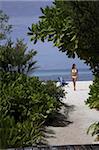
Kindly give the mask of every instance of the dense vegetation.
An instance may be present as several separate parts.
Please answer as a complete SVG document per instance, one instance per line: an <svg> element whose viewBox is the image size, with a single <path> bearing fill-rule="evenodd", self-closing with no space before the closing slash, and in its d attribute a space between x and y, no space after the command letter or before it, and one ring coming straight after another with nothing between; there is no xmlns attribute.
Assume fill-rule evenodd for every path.
<svg viewBox="0 0 99 150"><path fill-rule="evenodd" d="M86 104L88 104L90 108L97 108L95 109L99 110L99 77L95 77L94 82L93 80L93 85L90 85L90 90L89 97L86 102Z"/></svg>
<svg viewBox="0 0 99 150"><path fill-rule="evenodd" d="M28 74L30 71L34 71L36 62L34 59L35 54L36 56L36 51L34 50L27 51L27 45L21 40L17 40L16 44L11 42L13 41L7 39L6 36L10 31L10 26L6 23L8 23L8 18L1 10L0 13L0 19L1 27L2 27L0 31L0 40L5 40L5 42L0 45L0 149L5 149L11 147L17 147L30 146L42 142L44 134L44 126L45 124L54 113L60 110L62 104L60 99L64 97L64 92L60 87L56 87L56 84L51 81L49 81L45 84L35 77L29 77ZM3 24L6 25L6 28L3 27Z"/></svg>
<svg viewBox="0 0 99 150"><path fill-rule="evenodd" d="M18 42L14 43L10 40L5 43L5 45L1 45L0 48L0 70L3 72L17 72L26 74L31 71L32 71L36 68L35 63L36 65L36 61L34 60L34 56L38 53L34 50L28 50L28 48L26 44L25 44L23 40L18 40L16 41Z"/></svg>
<svg viewBox="0 0 99 150"><path fill-rule="evenodd" d="M98 110L99 112L99 77L97 76L95 76L95 78L93 82L93 85L90 85L90 90L89 97L86 102L86 103L91 109L94 108ZM88 131L89 134L90 132L92 136L96 136L96 140L98 140L99 142L99 120L97 120L97 122L92 124L89 128Z"/></svg>
<svg viewBox="0 0 99 150"><path fill-rule="evenodd" d="M6 142L6 147L14 147L27 146L38 143L42 141L43 134L42 130L44 126L43 125L48 118L50 113L50 117L55 112L59 110L61 106L60 98L64 96L63 91L59 88L52 82L49 81L48 83L44 84L37 78L33 77L32 78L28 77L25 75L17 73L6 73L4 77L2 82L0 82L1 93L0 102L0 135L1 146L4 146L2 142Z"/></svg>
<svg viewBox="0 0 99 150"><path fill-rule="evenodd" d="M28 33L31 37L31 41L33 41L35 45L39 39L43 42L46 40L51 41L52 41L54 45L58 47L60 51L64 52L69 57L75 58L76 54L79 58L84 60L87 65L89 65L95 76L95 79L93 84L90 88L89 98L86 103L88 104L90 108L94 108L99 109L99 16L99 1L75 1L55 0L52 6L44 8L45 9L41 8L42 14L42 16L40 16L39 22L35 24L33 23L31 27L29 27L29 33ZM99 124L96 125L99 127Z"/></svg>

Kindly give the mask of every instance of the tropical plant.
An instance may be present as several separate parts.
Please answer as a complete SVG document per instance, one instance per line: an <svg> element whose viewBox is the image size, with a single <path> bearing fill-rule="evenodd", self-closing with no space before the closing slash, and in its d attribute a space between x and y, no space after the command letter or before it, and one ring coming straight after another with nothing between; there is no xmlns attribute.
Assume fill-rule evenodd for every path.
<svg viewBox="0 0 99 150"><path fill-rule="evenodd" d="M99 10L99 1L75 1L55 0L52 6L44 8L43 10L41 7L42 15L39 22L35 24L33 23L31 27L30 29L29 27L30 32L28 33L31 37L31 41L35 42L33 43L35 44L39 39L43 42L47 39L48 41L52 41L54 45L58 47L60 52L61 51L66 53L68 57L72 57L74 58L76 54L80 59L86 60L85 61L85 63L90 65L92 70L95 72L93 73L95 73L99 71L99 54L98 56L99 50L99 43L98 45L99 37L99 16L98 18Z"/></svg>
<svg viewBox="0 0 99 150"><path fill-rule="evenodd" d="M45 84L35 77L31 77L27 76L29 72L34 70L36 61L34 61L34 56L36 55L36 51L32 50L28 52L26 44L24 44L23 40L18 40L14 45L11 40L7 40L9 41L0 45L0 149L4 149L12 147L18 147L29 146L35 144L37 144L42 141L44 124L48 117L52 117L54 113L55 112L60 110L62 103L61 104L61 99L64 95L63 90L59 88L61 87L56 87L55 83L54 83L50 81ZM8 18L5 14L1 19L2 28L0 32L1 39L5 39L7 36L7 34L10 30L11 25L10 27L8 24L7 29L3 28L3 24L5 25L4 27L5 27L8 22Z"/></svg>
<svg viewBox="0 0 99 150"><path fill-rule="evenodd" d="M95 78L93 82L93 85L90 85L90 90L89 97L86 102L86 103L91 109L94 108L98 110L99 110L99 76L97 76L99 75L95 76ZM91 133L92 136L96 136L96 140L99 141L99 122L96 122L91 125L90 126L88 129L88 132L86 133Z"/></svg>
<svg viewBox="0 0 99 150"><path fill-rule="evenodd" d="M15 127L15 124L14 119L9 117L10 116L5 117L5 115L1 114L3 112L0 111L0 149L6 149L8 146L8 140L12 133Z"/></svg>
<svg viewBox="0 0 99 150"><path fill-rule="evenodd" d="M12 25L10 25L8 24L9 18L1 9L0 12L0 40L3 40L7 38L7 36L11 31Z"/></svg>
<svg viewBox="0 0 99 150"><path fill-rule="evenodd" d="M43 134L43 128L45 128L41 125L43 124L38 124L38 122L33 123L33 122L30 121L32 120L27 120L22 123L18 122L16 124L14 118L9 117L11 116L6 116L2 117L1 115L0 120L0 149L5 149L13 147L20 147L29 146L33 144L39 143L41 141Z"/></svg>
<svg viewBox="0 0 99 150"><path fill-rule="evenodd" d="M99 77L97 76L95 76L95 78L93 82L93 85L90 85L90 90L89 97L86 102L87 105L91 108L97 108L95 109L99 110Z"/></svg>
<svg viewBox="0 0 99 150"><path fill-rule="evenodd" d="M59 111L62 105L61 100L62 97L63 99L64 94L60 87L56 87L56 86L53 82L49 81L48 83L44 84L37 78L35 77L29 77L23 74L17 73L12 73L12 75L10 72L6 73L2 81L1 79L0 86L1 91L0 96L0 112L1 116L0 125L0 131L2 135L0 139L2 136L5 141L5 147L13 147L30 146L30 145L39 143L42 140L43 134L42 130L44 126L45 121L48 119L49 115L53 117L54 112ZM6 124L8 124L8 129L6 128ZM3 134L5 130L6 135L3 135ZM11 129L12 125L14 127ZM55 94L52 93L54 92ZM9 134L10 136L7 135Z"/></svg>
<svg viewBox="0 0 99 150"><path fill-rule="evenodd" d="M15 45L10 41L7 42L6 45L4 45L0 46L0 69L1 71L12 72L16 72L23 73L27 74L29 71L33 71L36 67L35 68L36 61L34 60L34 56L38 53L34 50L30 50L30 52L27 48L27 46L28 45L24 44L23 40L17 40L17 43L16 41Z"/></svg>
<svg viewBox="0 0 99 150"><path fill-rule="evenodd" d="M96 137L96 139L94 140L99 141L99 122L94 122L96 123L91 124L89 128L88 129L87 133L90 133L91 135Z"/></svg>

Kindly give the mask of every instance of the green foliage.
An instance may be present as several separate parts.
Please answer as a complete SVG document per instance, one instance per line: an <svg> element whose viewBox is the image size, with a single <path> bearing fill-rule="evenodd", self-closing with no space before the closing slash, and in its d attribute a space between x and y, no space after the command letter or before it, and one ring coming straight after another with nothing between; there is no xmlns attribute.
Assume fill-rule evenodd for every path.
<svg viewBox="0 0 99 150"><path fill-rule="evenodd" d="M42 141L44 133L43 131L44 129L44 123L48 121L49 116L53 117L54 113L60 110L62 104L60 99L64 97L64 92L60 87L56 87L55 83L51 81L49 81L45 84L35 77L29 77L27 76L29 72L29 71L33 71L36 67L35 66L36 61L34 61L34 56L36 55L36 51L32 50L27 52L27 48L26 44L24 44L23 40L18 40L14 45L10 39L9 41L0 45L0 149L5 149L11 147L17 147L32 146L33 144L37 144ZM7 38L7 33L9 33L11 28L12 27L8 25L8 16L6 15L1 11L0 12L0 39L4 39Z"/></svg>
<svg viewBox="0 0 99 150"><path fill-rule="evenodd" d="M61 88L57 87L56 86L55 82L53 81L47 81L45 85L44 86L44 92L47 92L51 97L55 97L58 101L59 100L61 96L62 99L64 96L63 90Z"/></svg>
<svg viewBox="0 0 99 150"><path fill-rule="evenodd" d="M8 24L9 18L1 9L0 12L0 40L3 40L7 38L7 33L8 35L11 31L12 26Z"/></svg>
<svg viewBox="0 0 99 150"><path fill-rule="evenodd" d="M95 108L99 110L99 76L96 76L93 82L93 85L90 85L90 90L89 97L86 102L86 105L87 103L90 108Z"/></svg>
<svg viewBox="0 0 99 150"><path fill-rule="evenodd" d="M15 125L14 119L9 117L10 116L5 117L3 114L0 114L0 148L3 149L8 147L8 141L7 143L8 139L11 139L9 137L13 136L11 135L14 129ZM0 112L1 113L1 110Z"/></svg>
<svg viewBox="0 0 99 150"><path fill-rule="evenodd" d="M31 37L31 41L35 42L33 43L35 44L39 39L43 42L47 39L48 41L52 41L54 45L58 47L60 51L65 52L68 56L69 57L75 57L75 53L81 59L85 60L85 63L89 64L94 71L94 72L98 72L99 70L99 54L98 56L99 50L99 43L98 45L99 37L99 16L98 18L99 10L99 2L97 1L68 1L60 0L62 1L55 0L54 5L50 7L47 6L47 7L43 9L41 7L42 15L40 18L40 21L36 24L32 24L31 28L29 28L30 32L28 33Z"/></svg>
<svg viewBox="0 0 99 150"><path fill-rule="evenodd" d="M23 40L16 40L18 41L14 44L10 41L7 42L6 45L2 46L4 45L0 46L0 70L3 71L9 72L7 71L14 72L25 73L25 74L29 72L29 71L33 71L36 67L35 68L36 61L34 60L34 56L38 53L34 50L27 51L27 46L28 45L24 44Z"/></svg>
<svg viewBox="0 0 99 150"><path fill-rule="evenodd" d="M95 76L95 78L93 82L93 85L90 85L90 90L89 97L86 102L87 105L91 108L97 108L95 109L99 110L99 76L97 76L99 75ZM95 122L97 123L94 123L91 125L90 126L88 129L87 133L91 133L92 136L96 136L96 140L98 140L99 142L99 122Z"/></svg>
<svg viewBox="0 0 99 150"><path fill-rule="evenodd" d="M0 148L4 149L5 147L5 149L9 147L15 147L28 146L34 143L39 143L39 142L42 138L43 134L42 131L43 129L42 124L34 123L28 120L27 120L22 123L19 122L15 123L15 120L12 118L8 116L6 117L2 117L1 115L0 120Z"/></svg>
<svg viewBox="0 0 99 150"><path fill-rule="evenodd" d="M39 143L42 140L43 134L42 130L44 126L45 121L47 120L50 115L50 117L52 116L53 117L54 112L59 111L62 104L61 103L61 99L64 95L62 89L61 91L60 87L56 87L55 83L49 81L45 84L35 77L30 78L23 74L16 73L12 73L12 74L9 72L4 74L4 77L2 81L1 79L0 86L1 91L0 96L0 113L1 117L0 118L0 131L2 136L0 136L0 140L4 139L5 143L5 147L13 147L30 146L30 145ZM5 131L5 135L3 134ZM1 147L3 146L2 144Z"/></svg>
<svg viewBox="0 0 99 150"><path fill-rule="evenodd" d="M90 126L88 129L87 133L89 133L93 136L96 136L96 141L99 141L99 122L96 122L91 125Z"/></svg>

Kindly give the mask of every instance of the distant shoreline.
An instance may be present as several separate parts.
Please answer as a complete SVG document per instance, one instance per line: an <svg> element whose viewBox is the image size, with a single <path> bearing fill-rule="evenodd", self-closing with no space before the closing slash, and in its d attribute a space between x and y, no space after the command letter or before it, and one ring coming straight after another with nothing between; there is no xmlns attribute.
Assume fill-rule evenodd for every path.
<svg viewBox="0 0 99 150"><path fill-rule="evenodd" d="M50 80L57 81L60 76L66 81L72 81L71 78L71 72L69 68L69 70L61 69L56 69L54 70L37 70L30 74L30 76L36 76L40 78L40 80L46 80L44 81ZM93 76L91 71L88 69L82 69L84 68L78 70L79 76L78 80L81 81L88 81L93 80Z"/></svg>
<svg viewBox="0 0 99 150"><path fill-rule="evenodd" d="M62 68L56 69L57 68L49 69L43 69L39 68L35 70L35 72L39 72L40 70L40 72L47 71L51 72L52 71L70 71L72 69L68 68L64 68L60 69ZM92 71L90 69L84 68L78 68L79 71Z"/></svg>

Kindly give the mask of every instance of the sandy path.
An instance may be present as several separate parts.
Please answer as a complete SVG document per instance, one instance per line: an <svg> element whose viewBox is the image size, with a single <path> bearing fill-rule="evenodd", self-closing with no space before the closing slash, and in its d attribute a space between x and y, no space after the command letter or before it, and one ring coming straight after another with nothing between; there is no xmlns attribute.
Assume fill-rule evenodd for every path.
<svg viewBox="0 0 99 150"><path fill-rule="evenodd" d="M70 112L69 110L69 115L68 120L72 122L68 126L60 127L62 126L56 127L50 126L46 128L52 132L54 133L52 134L46 134L50 137L47 138L48 143L51 145L58 145L75 144L90 144L94 143L94 138L89 135L86 134L87 129L91 123L96 122L94 121L99 121L99 111L89 109L85 104L84 102L88 97L89 89L89 85L93 82L89 81L78 81L77 84L77 90L75 91L73 91L72 83L70 81L69 86L70 87L65 87L65 89L68 93L66 94L66 98L64 98L63 102L69 105L74 107L73 108Z"/></svg>

